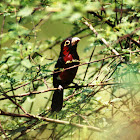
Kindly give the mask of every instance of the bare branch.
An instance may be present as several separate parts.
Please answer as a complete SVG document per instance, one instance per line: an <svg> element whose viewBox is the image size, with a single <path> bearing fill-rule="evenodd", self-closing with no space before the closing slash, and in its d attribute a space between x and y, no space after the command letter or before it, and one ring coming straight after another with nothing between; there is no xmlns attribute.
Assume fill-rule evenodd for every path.
<svg viewBox="0 0 140 140"><path fill-rule="evenodd" d="M132 32L129 34L124 35L120 37L119 38L118 40L114 42L114 44L118 43L123 40L127 38L127 37L132 38L130 36L134 34L135 33L140 30L140 26L139 28L137 28ZM133 43L134 43L139 46L140 44L138 41L137 43L133 41Z"/></svg>
<svg viewBox="0 0 140 140"><path fill-rule="evenodd" d="M101 16L95 12L93 11L88 11L88 13L92 14L100 19L104 21L102 16ZM116 26L111 22L112 21L107 20L104 22L106 23L113 28Z"/></svg>
<svg viewBox="0 0 140 140"><path fill-rule="evenodd" d="M9 96L10 98L21 97L27 96L35 94L45 93L50 91L54 91L60 88L48 88L48 89L40 91L36 91L25 93L18 95ZM91 84L78 86L78 88L87 87L101 86L113 85L120 84L122 83L101 83L99 84ZM77 86L67 86L69 87L65 87L65 89L72 88L77 88ZM6 97L4 98L0 98L0 100L4 100L9 98Z"/></svg>
<svg viewBox="0 0 140 140"><path fill-rule="evenodd" d="M1 131L4 135L7 140L9 140L1 124L1 120L0 122L0 127Z"/></svg>
<svg viewBox="0 0 140 140"><path fill-rule="evenodd" d="M87 62L77 65L67 68L64 69L59 71L54 72L51 74L49 75L52 75L56 73L57 73L70 69L81 66L86 65L92 63L94 63L109 59L110 58L118 57L126 54L129 54L130 52L126 52L128 53L122 53L118 55L114 55L108 56L108 57L93 61L89 62ZM26 83L15 88L12 89L15 90L16 90L29 84L31 82L27 82L29 83ZM136 51L131 51L132 54L133 53L139 53L140 51L140 50ZM44 78L39 78L32 81L37 81L42 79ZM3 92L5 93L7 93L13 90L11 89L10 90ZM44 77L45 78L48 76ZM49 90L51 91L50 88Z"/></svg>
<svg viewBox="0 0 140 140"><path fill-rule="evenodd" d="M89 21L84 21L86 22L82 22L89 27L91 31L92 30L96 36L97 38L98 34L98 33L95 29L95 27L94 29L92 25L87 22ZM101 41L109 48L110 47L107 42L104 38L101 38ZM115 49L111 49L114 54L119 55L119 54Z"/></svg>
<svg viewBox="0 0 140 140"><path fill-rule="evenodd" d="M24 107L21 106L9 96L5 93L2 87L0 86L3 92L3 95L13 103L18 107L26 114L28 113L22 108Z"/></svg>
<svg viewBox="0 0 140 140"><path fill-rule="evenodd" d="M84 128L98 132L101 132L104 131L99 128L97 127L82 125L83 124L77 124L66 121L55 119L47 118L39 116L37 116L29 114L17 114L13 113L5 112L1 110L0 111L1 111L0 114L1 115L9 116L16 117L21 117L30 118L42 120L46 122L53 123L61 124L65 125L69 125L80 128Z"/></svg>

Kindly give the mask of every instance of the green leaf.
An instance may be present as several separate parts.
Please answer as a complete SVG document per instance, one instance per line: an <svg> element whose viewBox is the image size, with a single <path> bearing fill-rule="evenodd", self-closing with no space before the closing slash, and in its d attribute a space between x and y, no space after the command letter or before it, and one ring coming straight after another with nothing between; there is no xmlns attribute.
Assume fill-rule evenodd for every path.
<svg viewBox="0 0 140 140"><path fill-rule="evenodd" d="M119 102L123 99L119 98L114 98L116 99L112 99L110 102L112 103Z"/></svg>
<svg viewBox="0 0 140 140"><path fill-rule="evenodd" d="M24 67L29 68L33 67L32 66L31 61L30 63L29 59L25 59L21 61L21 63Z"/></svg>
<svg viewBox="0 0 140 140"><path fill-rule="evenodd" d="M86 6L85 7L86 10L93 11L98 11L101 7L100 2L96 1L97 2L88 2Z"/></svg>
<svg viewBox="0 0 140 140"><path fill-rule="evenodd" d="M68 19L72 22L82 17L82 14L78 12L74 14L69 18L71 19Z"/></svg>
<svg viewBox="0 0 140 140"><path fill-rule="evenodd" d="M20 16L24 17L28 16L32 13L33 9L32 7L28 7L28 6L24 8L19 11L18 16Z"/></svg>

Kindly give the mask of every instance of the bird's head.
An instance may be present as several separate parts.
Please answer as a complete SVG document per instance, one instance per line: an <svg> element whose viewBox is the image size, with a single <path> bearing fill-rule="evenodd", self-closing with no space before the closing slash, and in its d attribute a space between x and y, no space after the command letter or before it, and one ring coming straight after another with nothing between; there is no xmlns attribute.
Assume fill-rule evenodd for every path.
<svg viewBox="0 0 140 140"><path fill-rule="evenodd" d="M67 48L68 50L72 50L77 48L77 43L81 40L77 37L72 37L65 39L61 44L61 50L63 50L63 48Z"/></svg>

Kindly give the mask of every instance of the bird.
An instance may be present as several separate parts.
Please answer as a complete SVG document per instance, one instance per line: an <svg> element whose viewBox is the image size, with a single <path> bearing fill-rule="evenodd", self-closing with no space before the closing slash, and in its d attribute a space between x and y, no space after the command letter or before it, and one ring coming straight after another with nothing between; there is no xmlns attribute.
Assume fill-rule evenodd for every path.
<svg viewBox="0 0 140 140"><path fill-rule="evenodd" d="M58 112L62 109L63 105L63 94L64 88L68 86L71 82L72 83L74 78L75 78L78 68L79 60L80 62L79 56L77 52L77 45L80 40L80 38L76 37L67 37L61 44L61 49L60 54L54 69L53 80L53 84L54 88L58 88L59 89L55 90L53 94L51 108L51 112L55 112L54 111ZM70 68L70 67L74 66L77 65L76 67ZM66 69L68 70L63 70Z"/></svg>

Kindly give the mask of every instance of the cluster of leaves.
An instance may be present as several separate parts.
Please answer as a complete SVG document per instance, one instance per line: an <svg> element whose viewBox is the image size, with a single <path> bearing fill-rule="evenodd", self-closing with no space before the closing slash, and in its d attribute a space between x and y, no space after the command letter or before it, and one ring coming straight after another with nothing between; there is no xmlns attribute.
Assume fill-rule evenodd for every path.
<svg viewBox="0 0 140 140"><path fill-rule="evenodd" d="M73 137L71 138L95 139L113 137L122 137L123 133L121 129L117 130L119 124L125 121L132 131L130 124L139 125L139 104L140 62L140 37L140 29L139 25L140 19L139 0L131 1L133 0L117 1L113 2L109 0L103 1L99 1L85 0L81 1L77 0L70 1L62 0L57 1L53 0L13 0L15 1L7 0L0 3L0 21L1 26L0 41L0 59L0 100L1 104L0 111L0 127L1 131L0 134L1 138L14 139L24 138L22 139L46 138L59 139ZM48 92L52 86L52 80L53 68L60 51L55 47L65 38L69 36L78 36L83 40L83 44L79 50L82 66L80 66L75 81L80 85L79 89L69 88L65 91L64 102L64 108L58 113L51 114L49 109L50 105L52 92ZM68 26L70 30L67 36L56 35L44 37L43 31L45 27L43 25L50 26L46 23L50 22L62 22ZM91 131L86 129L80 130L80 129L88 126L93 130ZM99 128L108 130L105 132L99 131ZM125 127L123 123L119 128ZM100 138L96 133L101 133ZM98 132L92 132L98 129ZM47 117L47 121L43 118Z"/></svg>

